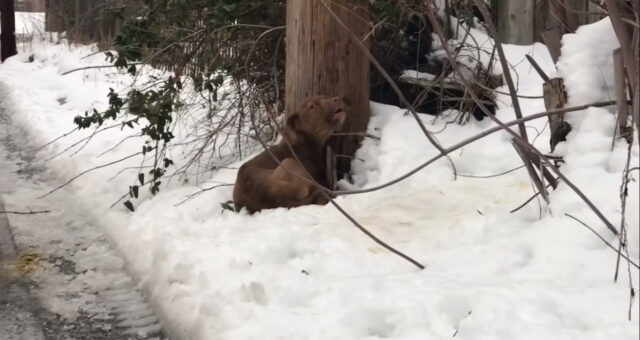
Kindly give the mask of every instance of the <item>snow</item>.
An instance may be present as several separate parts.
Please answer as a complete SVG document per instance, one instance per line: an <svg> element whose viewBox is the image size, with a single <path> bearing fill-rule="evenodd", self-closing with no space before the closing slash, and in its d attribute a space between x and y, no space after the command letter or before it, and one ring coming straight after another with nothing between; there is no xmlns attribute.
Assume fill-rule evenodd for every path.
<svg viewBox="0 0 640 340"><path fill-rule="evenodd" d="M45 13L43 12L16 12L16 23L15 30L16 34L21 35L27 35L40 34L44 33Z"/></svg>
<svg viewBox="0 0 640 340"><path fill-rule="evenodd" d="M45 29L44 30L45 16L45 12L15 12L15 33L18 38L26 38L30 37L34 35L44 35Z"/></svg>
<svg viewBox="0 0 640 340"><path fill-rule="evenodd" d="M499 131L450 155L458 174L457 180L447 159L442 159L398 184L377 192L339 197L336 201L373 233L427 266L423 272L369 240L330 205L264 211L253 215L224 211L219 204L231 199L232 187L221 187L179 204L187 196L200 188L174 182L156 197L144 199L132 215L121 205L108 209L135 179L131 170L108 181L117 168L102 169L85 175L53 195L62 199L72 194L83 198L86 210L98 217L138 278L176 339L435 339L455 337L461 339L638 339L638 302L631 307L632 321L627 320L629 293L626 263L619 283L611 282L617 255L588 230L563 214L570 213L590 225L616 246L615 238L585 205L564 183L552 193L549 207L536 200L517 212L509 213L534 193L525 168L498 177L474 178L500 173L522 166L506 133ZM0 66L0 80L11 95L4 101L15 124L30 131L31 147L40 146L73 129L72 117L92 107L106 104L108 88L122 89L131 81L128 75L109 69L92 69L61 76L62 72L83 66L105 64L102 54L87 57L95 47L51 43L46 39L34 39L27 50ZM611 147L615 118L609 109L590 109L569 115L574 131L555 151L566 158L562 170L586 194L617 227L620 221L619 189L627 150L623 140ZM381 140L366 139L353 164L355 187L370 188L396 178L437 154L410 115L396 107L373 103L369 132ZM611 83L610 49L614 47L611 25L605 19L564 37L562 55L557 72L566 79L571 106L606 98ZM99 157L105 148L113 146L130 132L113 129L97 136L81 150L44 161L82 138L87 132L71 135L39 151L39 159L61 183L86 169L139 151L140 139L129 139L112 152ZM542 80L523 59L530 52L549 75L557 73L544 45L504 46L521 94L541 95ZM445 147L495 126L488 119L466 125L446 124L457 112L451 111L437 119L423 114L421 119ZM631 184L627 209L630 255L637 263L639 254L638 186ZM527 125L537 147L548 153L549 132L543 119ZM505 122L516 118L508 95L498 94L497 118ZM204 187L235 182L234 167L215 171ZM542 99L520 99L525 116L545 110ZM632 150L632 167L638 167L639 151L636 143ZM631 268L633 283L637 288L638 270Z"/></svg>

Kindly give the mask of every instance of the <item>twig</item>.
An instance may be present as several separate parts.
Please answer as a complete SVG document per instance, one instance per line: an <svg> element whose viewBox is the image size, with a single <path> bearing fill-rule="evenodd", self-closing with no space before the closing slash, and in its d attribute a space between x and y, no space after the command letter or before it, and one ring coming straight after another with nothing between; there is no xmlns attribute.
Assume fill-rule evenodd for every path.
<svg viewBox="0 0 640 340"><path fill-rule="evenodd" d="M522 165L515 168L505 171L501 173L490 175L470 175L460 174L457 176L461 177L472 178L477 178L484 179L498 177L516 171L525 167L525 165Z"/></svg>
<svg viewBox="0 0 640 340"><path fill-rule="evenodd" d="M626 260L637 269L640 269L640 266L634 262L628 257L624 254L623 254L619 251L612 245L599 234L591 227L582 221L568 213L565 213L564 215L571 218L581 224L587 228L592 232L610 248L616 252L620 256Z"/></svg>
<svg viewBox="0 0 640 340"><path fill-rule="evenodd" d="M370 138L376 140L381 140L381 138L377 136L364 132L342 132L338 133L334 133L333 136L358 136Z"/></svg>
<svg viewBox="0 0 640 340"><path fill-rule="evenodd" d="M519 206L511 210L510 213L514 213L516 212L527 205L529 203L535 199L535 198L541 194L540 190L539 192L538 190L537 192Z"/></svg>
<svg viewBox="0 0 640 340"><path fill-rule="evenodd" d="M519 206L511 210L510 213L514 213L516 212L525 206L529 203L539 195L542 193L539 191L538 191L523 203ZM551 186L550 184L547 184L547 188Z"/></svg>
<svg viewBox="0 0 640 340"><path fill-rule="evenodd" d="M139 137L143 137L143 135L141 134L134 134L132 135L126 136L113 146L107 149L101 153L96 156L96 158L99 158L108 153L116 149L121 145L127 140L133 138Z"/></svg>
<svg viewBox="0 0 640 340"><path fill-rule="evenodd" d="M495 26L492 21L491 17L483 3L479 0L474 0L477 6L485 20L488 29L492 36L497 49L499 60L504 71L504 76L507 83L515 114L517 118L522 118L522 112L517 94L509 68L506 57ZM518 124L520 135L527 143L528 139L525 124Z"/></svg>
<svg viewBox="0 0 640 340"><path fill-rule="evenodd" d="M97 65L95 66L89 66L73 69L60 74L61 75L67 75L71 73L83 70L92 69L110 68L114 68L118 66L112 65ZM140 65L144 63L142 63L130 63L126 65Z"/></svg>
<svg viewBox="0 0 640 340"><path fill-rule="evenodd" d="M627 247L626 212L627 198L628 194L629 172L630 165L631 159L631 155L633 143L628 143L627 150L627 154L625 166L622 176L622 181L620 187L621 213L619 247L618 249L620 253L623 250L628 251ZM617 257L616 263L616 267L614 275L614 282L616 282L618 277L620 261L620 256Z"/></svg>
<svg viewBox="0 0 640 340"><path fill-rule="evenodd" d="M513 138L512 141L512 145L522 160L529 174L529 176L534 185L541 194L547 205L550 201L549 196L545 186L542 180L538 175L533 166L534 162L531 156L527 151L526 143L522 142L518 139Z"/></svg>
<svg viewBox="0 0 640 340"><path fill-rule="evenodd" d="M101 126L95 127L93 132L88 136L80 139L67 147L63 150L54 155L44 160L47 161L58 157L75 147L84 142L84 145L80 149L75 151L74 154L76 153L86 146L88 142L97 134L110 129L116 128L122 126L119 124L116 124L100 129ZM132 122L136 119L129 121L126 122ZM78 129L74 130L75 131Z"/></svg>
<svg viewBox="0 0 640 340"><path fill-rule="evenodd" d="M389 251L395 254L408 261L417 267L422 270L426 268L425 266L408 256L389 245L374 235L359 223L338 204L336 203L334 199L330 198L330 201L333 205L339 211L360 230L377 243Z"/></svg>
<svg viewBox="0 0 640 340"><path fill-rule="evenodd" d="M36 152L41 150L46 147L67 136L78 130L78 128L76 127L70 131L59 136L41 146L38 147L30 151Z"/></svg>
<svg viewBox="0 0 640 340"><path fill-rule="evenodd" d="M545 82L548 82L550 79L546 74L540 67L533 57L528 54L525 55L525 56L540 76Z"/></svg>
<svg viewBox="0 0 640 340"><path fill-rule="evenodd" d="M63 184L50 191L44 195L43 195L37 198L41 199L48 196L62 188L83 175L92 171L110 166L112 165L136 156L142 154L142 152L138 152L131 155L122 158L115 161L111 162L91 168L83 171L70 179Z"/></svg>
<svg viewBox="0 0 640 340"><path fill-rule="evenodd" d="M196 192L187 196L182 200L173 206L178 206L183 204L189 200L190 200L206 192L217 188L222 187L234 186L233 182L232 184L226 183L221 183L207 188L203 188Z"/></svg>
<svg viewBox="0 0 640 340"><path fill-rule="evenodd" d="M46 210L38 211L34 211L28 210L30 211L0 211L0 214L12 214L21 215L40 214L49 213L52 211Z"/></svg>

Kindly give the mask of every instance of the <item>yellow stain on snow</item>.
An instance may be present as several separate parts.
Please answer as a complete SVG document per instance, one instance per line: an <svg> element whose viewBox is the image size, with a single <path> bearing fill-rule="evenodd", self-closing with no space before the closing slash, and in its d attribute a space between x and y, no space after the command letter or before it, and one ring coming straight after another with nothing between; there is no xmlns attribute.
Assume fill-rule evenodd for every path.
<svg viewBox="0 0 640 340"><path fill-rule="evenodd" d="M531 182L525 181L520 181L518 184L518 189L524 191L531 191Z"/></svg>
<svg viewBox="0 0 640 340"><path fill-rule="evenodd" d="M508 182L481 180L459 180L440 187L434 187L409 193L401 197L393 197L377 202L358 217L360 222L378 232L382 230L392 230L396 235L405 233L409 235L419 230L450 228L454 227L470 217L495 211L508 211L521 201L520 197L525 197L522 192L531 190L530 182L524 180L520 180ZM382 251L370 247L369 252L376 253ZM500 186L502 190L496 190L496 186Z"/></svg>
<svg viewBox="0 0 640 340"><path fill-rule="evenodd" d="M367 249L370 253L375 254L379 254L385 252L387 252L388 251L380 247L371 247Z"/></svg>
<svg viewBox="0 0 640 340"><path fill-rule="evenodd" d="M42 253L34 252L28 252L20 255L13 260L2 262L0 262L0 280L5 279L11 279L30 274L36 271L41 268L40 264L43 257Z"/></svg>

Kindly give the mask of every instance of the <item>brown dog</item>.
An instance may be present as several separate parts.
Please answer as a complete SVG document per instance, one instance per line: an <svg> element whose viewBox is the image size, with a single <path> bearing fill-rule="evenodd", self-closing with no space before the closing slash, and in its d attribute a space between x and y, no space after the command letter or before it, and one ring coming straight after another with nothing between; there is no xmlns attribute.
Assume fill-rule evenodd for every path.
<svg viewBox="0 0 640 340"><path fill-rule="evenodd" d="M245 207L251 213L264 209L280 207L294 207L311 204L326 204L328 200L321 190L312 184L312 180L323 186L327 187L325 152L325 144L332 134L341 127L346 118L343 101L338 97L316 96L306 99L292 115L287 118L283 133L283 139L280 143L261 153L241 166L238 172L233 194L233 200L237 205ZM279 159L280 164L273 159Z"/></svg>

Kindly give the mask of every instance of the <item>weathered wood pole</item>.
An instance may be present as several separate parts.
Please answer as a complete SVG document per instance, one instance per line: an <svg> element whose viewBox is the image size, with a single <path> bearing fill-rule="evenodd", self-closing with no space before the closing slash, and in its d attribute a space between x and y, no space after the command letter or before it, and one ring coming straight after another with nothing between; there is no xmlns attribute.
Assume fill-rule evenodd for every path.
<svg viewBox="0 0 640 340"><path fill-rule="evenodd" d="M0 11L1 28L0 39L0 60L3 61L12 56L17 54L17 50L15 32L15 13L14 0L1 0Z"/></svg>
<svg viewBox="0 0 640 340"><path fill-rule="evenodd" d="M493 0L492 5L497 8L492 9L497 17L494 19L497 23L497 30L500 36L500 41L504 43L527 45L534 42L534 29L535 25L534 20L535 4L535 0L520 0L516 1L502 0Z"/></svg>
<svg viewBox="0 0 640 340"><path fill-rule="evenodd" d="M574 32L579 25L583 25L600 19L602 17L587 14L595 6L588 0L492 0L492 10L502 42L517 44L530 44L536 41L541 41L543 32L554 29L558 30L560 34Z"/></svg>
<svg viewBox="0 0 640 340"><path fill-rule="evenodd" d="M369 0L287 0L286 26L286 67L285 90L285 110L287 115L291 114L306 97L314 95L341 96L349 104L346 110L347 118L342 133L365 132L369 119L369 61L352 39L351 34L341 27L324 4L331 8L349 28L351 32L362 40L369 31L370 19ZM351 160L363 137L355 136L334 137L331 144L332 150L336 155L338 177L344 176L349 170Z"/></svg>
<svg viewBox="0 0 640 340"><path fill-rule="evenodd" d="M65 21L63 16L65 12L65 6L63 6L63 0L46 0L45 5L45 32L63 32L66 28Z"/></svg>

